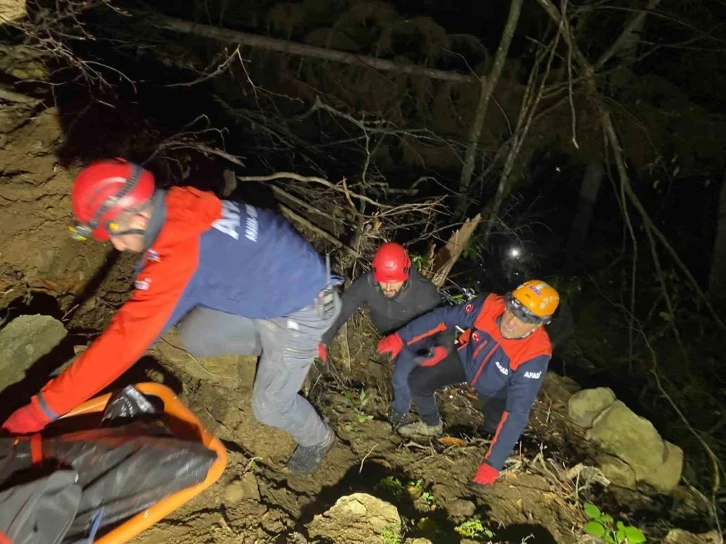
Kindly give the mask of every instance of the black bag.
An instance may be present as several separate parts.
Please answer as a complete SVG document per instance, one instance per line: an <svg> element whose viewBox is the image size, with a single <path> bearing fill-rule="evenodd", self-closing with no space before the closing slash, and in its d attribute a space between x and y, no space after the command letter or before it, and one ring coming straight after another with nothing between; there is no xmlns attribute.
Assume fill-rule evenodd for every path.
<svg viewBox="0 0 726 544"><path fill-rule="evenodd" d="M77 476L71 484L66 477L67 489L50 488L59 498L48 495L31 508L33 515L39 515L44 504L53 505L73 521L61 532L37 536L38 540L27 540L27 544L69 543L107 529L160 501L171 494L204 481L210 468L217 458L217 454L200 443L175 437L161 420L154 402L129 385L110 400L104 412L101 424L91 428L58 434L43 433L40 441L43 463L32 463L30 439L0 438L0 491L18 493L28 485L50 485L38 479L41 475L47 478L57 473L65 474L72 472ZM10 523L0 516L0 533L8 533ZM73 497L74 489L80 490L79 500L74 504L67 497ZM11 521L17 525L19 519L33 520L31 515L21 519L17 514ZM49 482L57 486L62 484L56 477ZM13 544L25 544L26 540L13 540ZM30 535L34 529L29 525L25 530Z"/></svg>

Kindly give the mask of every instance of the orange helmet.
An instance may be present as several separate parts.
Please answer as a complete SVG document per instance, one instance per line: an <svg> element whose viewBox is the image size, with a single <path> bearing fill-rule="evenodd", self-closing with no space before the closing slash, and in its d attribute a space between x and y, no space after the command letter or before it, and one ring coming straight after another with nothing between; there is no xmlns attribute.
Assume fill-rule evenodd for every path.
<svg viewBox="0 0 726 544"><path fill-rule="evenodd" d="M556 310L559 304L559 296L556 290L544 281L538 280L530 280L520 285L513 291L505 296L505 304L507 309L524 322L533 323L542 322L546 324L551 321L551 317Z"/></svg>

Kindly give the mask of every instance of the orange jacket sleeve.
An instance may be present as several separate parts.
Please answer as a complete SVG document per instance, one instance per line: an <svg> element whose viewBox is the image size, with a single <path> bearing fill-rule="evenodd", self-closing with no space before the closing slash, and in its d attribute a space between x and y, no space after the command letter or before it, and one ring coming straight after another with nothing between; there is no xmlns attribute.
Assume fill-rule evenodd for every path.
<svg viewBox="0 0 726 544"><path fill-rule="evenodd" d="M76 361L57 377L46 384L35 399L49 416L62 416L110 384L138 360L167 325L198 265L199 238L195 237L184 243L182 247L175 247L174 252L157 261L148 261L137 277L137 287L130 298L115 314L109 326Z"/></svg>

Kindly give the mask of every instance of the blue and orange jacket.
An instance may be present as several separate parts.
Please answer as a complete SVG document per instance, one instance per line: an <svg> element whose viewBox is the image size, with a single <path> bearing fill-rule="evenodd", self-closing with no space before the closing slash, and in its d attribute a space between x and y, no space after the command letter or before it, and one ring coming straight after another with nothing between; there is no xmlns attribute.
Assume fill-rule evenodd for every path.
<svg viewBox="0 0 726 544"><path fill-rule="evenodd" d="M144 255L132 295L113 317L109 326L73 364L57 377L46 384L32 400L52 419L66 413L110 384L139 359L156 339L198 305L251 318L266 319L285 316L312 303L327 283L325 264L313 247L283 218L273 212L241 203L220 200L214 194L187 187L169 189L164 200L164 221L156 238Z"/></svg>
<svg viewBox="0 0 726 544"><path fill-rule="evenodd" d="M502 336L499 326L505 309L503 297L493 294L459 305L439 308L414 320L398 332L405 345L410 345L443 331L457 326L466 331L458 349L459 357L468 382L483 396L506 396L506 406L485 460L488 464L500 471L506 460L527 424L530 411L545 375L552 352L550 341L546 331L541 327L524 339L507 339Z"/></svg>

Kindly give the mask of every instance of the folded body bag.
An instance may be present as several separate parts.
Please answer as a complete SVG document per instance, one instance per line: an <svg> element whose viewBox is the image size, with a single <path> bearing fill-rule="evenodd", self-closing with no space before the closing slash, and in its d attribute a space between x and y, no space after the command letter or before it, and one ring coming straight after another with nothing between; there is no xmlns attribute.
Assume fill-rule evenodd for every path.
<svg viewBox="0 0 726 544"><path fill-rule="evenodd" d="M0 492L0 543L25 544L60 544L67 533L77 513L82 493L81 486L76 483L78 476L74 470L59 470L33 481L15 486Z"/></svg>
<svg viewBox="0 0 726 544"><path fill-rule="evenodd" d="M0 438L0 498L6 494L12 508L19 509L23 496L38 497L24 503L25 513L5 517L6 507L0 501L0 535L4 532L13 544L72 543L80 539L90 542L97 531L103 531L144 510L172 494L204 481L210 468L217 458L216 452L205 447L202 443L174 437L159 416L148 412L150 404L140 413L133 413L139 403L128 399L139 391L126 389L109 403L99 427L52 435L34 435L29 438ZM38 534L36 540L21 540L9 531L22 536L22 526L27 525L26 531L44 532L45 519L52 522L53 535ZM61 519L68 521L60 532ZM45 512L59 512L54 518ZM109 417L110 411L117 413L118 417ZM71 512L70 522L65 518Z"/></svg>

